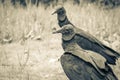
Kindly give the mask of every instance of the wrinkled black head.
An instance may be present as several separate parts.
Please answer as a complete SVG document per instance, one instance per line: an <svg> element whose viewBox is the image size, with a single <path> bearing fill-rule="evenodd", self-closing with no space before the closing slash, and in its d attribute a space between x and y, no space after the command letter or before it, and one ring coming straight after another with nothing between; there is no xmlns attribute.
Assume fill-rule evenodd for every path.
<svg viewBox="0 0 120 80"><path fill-rule="evenodd" d="M55 14L56 12L58 20L60 21L64 21L66 17L66 11L64 7L61 7L57 9L53 14Z"/></svg>
<svg viewBox="0 0 120 80"><path fill-rule="evenodd" d="M52 12L52 15L56 13L58 15L66 15L66 11L64 7L62 7L58 8L53 14Z"/></svg>
<svg viewBox="0 0 120 80"><path fill-rule="evenodd" d="M53 34L60 33L62 34L62 39L68 41L66 40L71 40L75 35L75 30L72 25L68 25L70 24L63 26L62 28L52 33L55 33Z"/></svg>
<svg viewBox="0 0 120 80"><path fill-rule="evenodd" d="M58 8L52 15L55 14L57 14L58 23L60 27L61 27L70 23L67 17L65 8L63 7Z"/></svg>

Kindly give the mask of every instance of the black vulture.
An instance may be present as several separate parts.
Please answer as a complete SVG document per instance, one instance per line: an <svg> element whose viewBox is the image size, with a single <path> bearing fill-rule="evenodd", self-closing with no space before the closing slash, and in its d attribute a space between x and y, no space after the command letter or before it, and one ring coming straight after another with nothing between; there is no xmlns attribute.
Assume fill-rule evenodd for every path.
<svg viewBox="0 0 120 80"><path fill-rule="evenodd" d="M77 37L77 44L82 48L85 50L89 50L97 53L101 55L106 58L107 62L108 63L114 65L116 64L116 60L120 57L120 53L119 53L116 51L103 44L103 43L90 34L86 32L81 29L80 29L75 26L69 21L67 17L65 8L63 7L61 7L57 9L53 14L57 13L57 17L59 26L62 27L66 27L64 26L69 24L74 27L75 32L74 35L75 36Z"/></svg>
<svg viewBox="0 0 120 80"><path fill-rule="evenodd" d="M109 67L109 65L106 63L106 61L103 61L103 59L105 57L101 56L101 55L97 54L96 53L94 54L92 53L92 51L91 52L88 52L81 48L78 44L77 42L78 42L79 39L79 37L75 35L75 30L74 27L70 25L65 25L62 29L58 30L57 31L53 32L55 34L55 33L62 33L62 47L63 47L63 49L64 49L65 53L61 57L60 60L61 60L61 64L65 73L66 73L67 76L70 80L118 80L117 77L114 74L111 68ZM103 57L103 58L99 58L102 59L102 60L97 59L100 56ZM101 64L102 61L104 62ZM97 55L97 56L94 56L94 55ZM98 60L98 62L96 60ZM95 58L97 58L95 59ZM90 54L89 53L90 53ZM102 65L103 65L103 66ZM101 66L102 66L102 67Z"/></svg>
<svg viewBox="0 0 120 80"><path fill-rule="evenodd" d="M102 69L98 68L99 70L99 71L90 63L85 61L77 56L74 55L70 53L65 52L67 53L64 53L61 57L61 64L63 68L65 73L69 79L70 80L118 80L116 76L114 74L112 70L108 65L109 64L105 64L105 68L107 68L107 71L106 69Z"/></svg>

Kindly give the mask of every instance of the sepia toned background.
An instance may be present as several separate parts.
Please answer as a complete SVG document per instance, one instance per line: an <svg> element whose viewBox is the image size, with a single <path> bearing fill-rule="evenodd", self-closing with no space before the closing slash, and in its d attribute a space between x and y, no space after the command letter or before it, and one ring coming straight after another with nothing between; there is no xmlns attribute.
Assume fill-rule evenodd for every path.
<svg viewBox="0 0 120 80"><path fill-rule="evenodd" d="M82 29L88 32L96 37L105 44L110 47L119 52L120 52L120 9L119 5L120 1L118 0L86 0L40 0L39 4L38 5L37 0L25 0L25 2L21 3L20 4L20 0L16 0L15 4L10 1L15 1L13 0L0 0L0 80L68 80L62 69L59 59L60 57L63 53L64 52L61 46L61 36L59 33L58 35L52 34L53 31L59 28L58 24L57 23L57 15L51 15L55 10L58 6L64 6L67 12L68 17L71 22L77 27ZM120 79L120 60L118 59L117 63L115 66L111 66L113 70L119 79ZM108 1L106 5L106 2L103 1Z"/></svg>

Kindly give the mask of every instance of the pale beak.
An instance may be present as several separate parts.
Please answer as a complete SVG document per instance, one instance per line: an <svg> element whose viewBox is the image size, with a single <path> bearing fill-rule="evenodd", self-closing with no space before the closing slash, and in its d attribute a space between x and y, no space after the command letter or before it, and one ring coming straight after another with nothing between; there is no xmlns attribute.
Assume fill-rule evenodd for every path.
<svg viewBox="0 0 120 80"><path fill-rule="evenodd" d="M56 11L51 14L53 15L57 13L58 12Z"/></svg>
<svg viewBox="0 0 120 80"><path fill-rule="evenodd" d="M52 33L54 34L58 33L62 33L64 29L65 28L62 28Z"/></svg>

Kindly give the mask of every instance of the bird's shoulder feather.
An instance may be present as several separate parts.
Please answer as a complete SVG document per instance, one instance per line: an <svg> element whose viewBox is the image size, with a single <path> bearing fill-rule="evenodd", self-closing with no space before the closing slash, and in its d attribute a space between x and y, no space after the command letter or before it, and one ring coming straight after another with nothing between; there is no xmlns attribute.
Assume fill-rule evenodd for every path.
<svg viewBox="0 0 120 80"><path fill-rule="evenodd" d="M92 35L87 32L83 31L82 29L76 28L75 31L76 35L83 37L94 43L99 45L100 47L104 48L103 43L96 38Z"/></svg>
<svg viewBox="0 0 120 80"><path fill-rule="evenodd" d="M92 77L94 74L94 77L97 77L97 79L101 79L99 78L105 76L105 73L100 70L100 68L95 69L97 68L90 63L85 61L81 58L72 54L68 54L64 53L66 54L62 55L61 60L61 64L63 65L63 69L64 68L66 73L71 73L67 71L70 71L67 69L71 69L69 70L76 74L77 77L77 75L81 76L79 75L86 76L84 75L85 73L87 77L90 77L88 79Z"/></svg>
<svg viewBox="0 0 120 80"><path fill-rule="evenodd" d="M105 45L100 41L92 35L86 32L81 29L76 28L75 30L76 32L75 31L76 35L77 35L82 37L90 41L90 42L94 42L93 43L98 45L105 50L108 50L112 52L117 56L120 57L120 53L112 49ZM113 55L112 53L111 55Z"/></svg>

